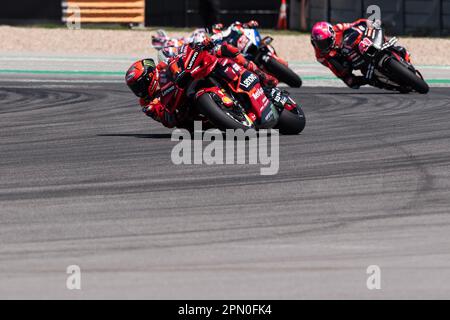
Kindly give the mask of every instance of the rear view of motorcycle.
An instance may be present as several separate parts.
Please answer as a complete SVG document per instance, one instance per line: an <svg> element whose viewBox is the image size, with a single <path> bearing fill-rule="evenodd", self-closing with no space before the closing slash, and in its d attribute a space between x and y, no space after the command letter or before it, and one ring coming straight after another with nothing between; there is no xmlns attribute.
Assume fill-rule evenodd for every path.
<svg viewBox="0 0 450 320"><path fill-rule="evenodd" d="M276 50L271 44L273 42L273 38L269 36L262 38L256 26L249 26L236 23L225 30L221 32L224 40L237 47L246 57L248 59L256 63L260 68L274 76L280 81L285 83L291 87L296 88L301 87L302 83L300 76L289 67L287 62L278 56Z"/></svg>

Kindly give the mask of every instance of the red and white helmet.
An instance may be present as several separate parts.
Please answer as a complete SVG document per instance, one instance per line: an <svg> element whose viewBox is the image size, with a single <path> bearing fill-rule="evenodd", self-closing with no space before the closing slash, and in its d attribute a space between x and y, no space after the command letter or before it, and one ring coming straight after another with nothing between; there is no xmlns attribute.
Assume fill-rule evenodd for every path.
<svg viewBox="0 0 450 320"><path fill-rule="evenodd" d="M314 47L315 47L322 53L326 53L330 51L335 44L335 32L332 25L327 22L318 22L312 27L311 37L311 41Z"/></svg>

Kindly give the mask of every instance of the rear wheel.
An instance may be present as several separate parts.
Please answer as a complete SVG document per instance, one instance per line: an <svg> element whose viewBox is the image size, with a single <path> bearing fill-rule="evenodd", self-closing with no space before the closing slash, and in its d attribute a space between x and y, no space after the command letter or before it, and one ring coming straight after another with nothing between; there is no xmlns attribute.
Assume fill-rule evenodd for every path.
<svg viewBox="0 0 450 320"><path fill-rule="evenodd" d="M429 90L428 84L416 73L415 73L402 64L397 60L391 57L386 63L385 68L389 71L392 76L393 80L402 85L405 85L422 94L426 94Z"/></svg>
<svg viewBox="0 0 450 320"><path fill-rule="evenodd" d="M303 111L299 106L289 111L289 110L285 109L283 110L280 115L276 128L279 129L280 133L286 135L295 135L301 133L305 127L306 121L305 116Z"/></svg>
<svg viewBox="0 0 450 320"><path fill-rule="evenodd" d="M300 77L291 69L287 66L281 63L274 58L270 56L267 61L262 61L267 71L273 75L279 80L287 84L291 87L298 88L302 86L302 81Z"/></svg>
<svg viewBox="0 0 450 320"><path fill-rule="evenodd" d="M253 123L250 120L244 113L237 110L233 110L226 108L221 108L211 96L209 93L204 93L197 101L197 107L200 113L202 114L210 121L220 130L233 129L241 129L246 130L254 127Z"/></svg>

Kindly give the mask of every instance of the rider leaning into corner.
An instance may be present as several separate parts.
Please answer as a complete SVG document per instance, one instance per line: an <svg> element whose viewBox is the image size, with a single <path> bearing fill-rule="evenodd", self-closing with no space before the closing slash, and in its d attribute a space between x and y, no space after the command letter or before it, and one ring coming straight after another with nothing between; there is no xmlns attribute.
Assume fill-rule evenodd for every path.
<svg viewBox="0 0 450 320"><path fill-rule="evenodd" d="M148 116L161 123L168 128L178 127L179 128L190 128L192 124L193 120L185 106L177 106L174 111L169 110L161 101L161 88L171 81L173 81L173 74L170 67L175 58L168 61L161 61L157 64L151 59L145 59L136 62L130 67L126 74L126 83L136 96L140 98L140 104L144 113ZM211 39L207 38L202 44L196 46L201 50L209 50L219 57L224 57L228 58L257 75L266 91L270 92L278 83L277 79L267 74L258 68L252 61L248 61L242 54L240 54L238 49L224 42L220 46L215 46ZM180 49L181 55L183 49Z"/></svg>
<svg viewBox="0 0 450 320"><path fill-rule="evenodd" d="M364 76L357 76L353 74L353 70L357 69L364 62L361 56L357 54L359 42L363 37L358 36L364 33L367 28L374 26L380 26L381 22L378 20L374 22L366 19L360 19L352 23L341 23L333 25L327 22L318 22L313 26L311 36L311 42L315 50L316 59L322 64L327 67L350 88L357 89L361 86L369 83ZM410 62L410 56L406 49L402 47L396 46L395 49L406 61Z"/></svg>

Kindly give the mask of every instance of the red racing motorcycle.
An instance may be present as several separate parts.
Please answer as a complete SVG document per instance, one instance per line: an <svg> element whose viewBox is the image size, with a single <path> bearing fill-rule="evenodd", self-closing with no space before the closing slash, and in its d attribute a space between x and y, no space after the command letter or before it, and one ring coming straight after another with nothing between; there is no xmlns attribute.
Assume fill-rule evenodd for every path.
<svg viewBox="0 0 450 320"><path fill-rule="evenodd" d="M173 80L161 88L161 100L168 108L173 110L180 106L188 107L195 116L195 120L203 120L222 130L231 129L249 129L274 128L279 129L281 134L298 134L305 128L305 116L300 106L291 98L287 92L276 88L263 88L257 76L228 58L219 58L211 54L201 46L196 45L186 46L181 53L170 61L168 67Z"/></svg>

